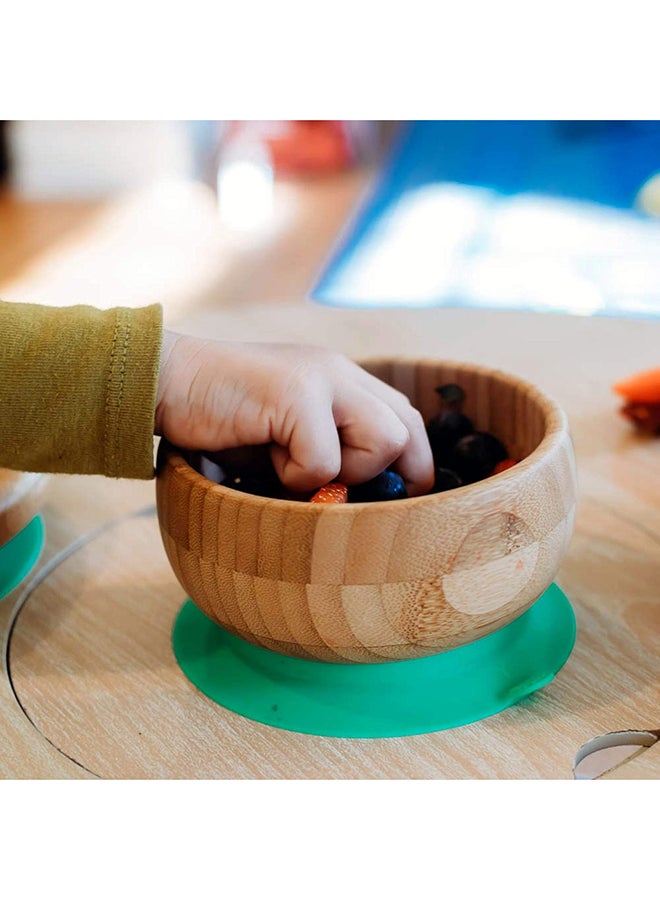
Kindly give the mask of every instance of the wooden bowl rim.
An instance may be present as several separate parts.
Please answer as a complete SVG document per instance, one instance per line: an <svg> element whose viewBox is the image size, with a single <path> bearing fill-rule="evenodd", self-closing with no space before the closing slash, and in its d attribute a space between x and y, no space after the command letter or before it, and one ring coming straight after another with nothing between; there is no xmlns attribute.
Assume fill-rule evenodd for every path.
<svg viewBox="0 0 660 900"><path fill-rule="evenodd" d="M354 360L361 366L403 363L421 365L443 365L492 377L497 380L523 389L530 394L542 409L545 422L545 434L537 447L526 457L505 471L474 483L443 492L396 500L397 507L411 507L434 503L453 502L455 498L475 497L492 489L495 480L502 486L519 478L524 473L539 467L568 433L568 423L566 415L559 404L532 383L499 369L472 363L425 357L421 358L381 356ZM177 474L193 485L244 501L261 505L280 506L291 512L298 510L302 515L343 514L368 508L377 509L393 501L384 501L338 504L313 504L300 501L268 497L240 492L206 478L185 459L184 451L162 438L163 449L159 448L159 456L163 458L164 464L178 469ZM156 473L159 478L162 469L160 465Z"/></svg>
<svg viewBox="0 0 660 900"><path fill-rule="evenodd" d="M49 477L47 473L37 473L3 469L3 472L9 472L17 476L5 485L5 490L0 492L0 516L8 513L45 485Z"/></svg>

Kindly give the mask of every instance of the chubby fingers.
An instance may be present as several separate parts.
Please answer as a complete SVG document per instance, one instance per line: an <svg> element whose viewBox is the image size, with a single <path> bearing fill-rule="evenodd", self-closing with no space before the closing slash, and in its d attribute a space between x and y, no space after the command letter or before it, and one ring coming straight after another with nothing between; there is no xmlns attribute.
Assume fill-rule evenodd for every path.
<svg viewBox="0 0 660 900"><path fill-rule="evenodd" d="M434 479L433 457L421 414L411 406L406 397L376 379L354 386L343 399L336 412L342 440L342 466L340 478L350 484L367 481L389 466L403 477L409 497L426 493L431 489Z"/></svg>
<svg viewBox="0 0 660 900"><path fill-rule="evenodd" d="M391 467L404 478L409 496L414 496L427 493L432 488L434 481L434 463L423 417L404 394L376 378L356 365L358 374L357 381L391 408L408 430L409 440Z"/></svg>
<svg viewBox="0 0 660 900"><path fill-rule="evenodd" d="M310 385L295 398L278 430L271 451L272 460L280 480L293 490L302 491L313 490L337 478L347 484L364 483L390 466L403 477L409 497L424 494L430 490L434 481L433 459L423 420L404 395L351 364L348 378L339 378L331 389Z"/></svg>
<svg viewBox="0 0 660 900"><path fill-rule="evenodd" d="M351 391L346 398L335 406L335 415L341 440L341 468L338 479L347 484L360 484L374 477L397 460L405 450L410 440L408 429L391 407L367 391L359 389Z"/></svg>
<svg viewBox="0 0 660 900"><path fill-rule="evenodd" d="M282 482L294 491L307 491L316 489L335 479L340 471L342 460L339 436L333 414L331 396L310 394L299 397L294 409L289 414L289 421L284 423L283 433L276 435L276 442L271 448L271 458L278 476Z"/></svg>

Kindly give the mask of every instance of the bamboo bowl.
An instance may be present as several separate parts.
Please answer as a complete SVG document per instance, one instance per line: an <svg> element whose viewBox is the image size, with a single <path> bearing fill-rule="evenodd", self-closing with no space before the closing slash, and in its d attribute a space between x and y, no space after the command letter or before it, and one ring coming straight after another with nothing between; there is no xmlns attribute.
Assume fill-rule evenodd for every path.
<svg viewBox="0 0 660 900"><path fill-rule="evenodd" d="M0 548L17 535L39 512L43 503L43 491L47 481L47 475L32 473L26 473L4 469L0 469Z"/></svg>
<svg viewBox="0 0 660 900"><path fill-rule="evenodd" d="M550 585L560 565L572 533L576 496L575 462L566 417L559 407L535 387L513 376L474 365L438 361L380 360L363 363L363 367L406 394L427 419L439 409L435 386L454 381L466 388L465 411L479 429L493 432L520 463L501 474L448 492L395 501L338 505L312 504L247 495L207 480L186 461L185 453L161 440L156 488L160 529L167 557L182 587L203 612L227 630L249 642L286 655L325 661L365 663L424 657L467 643L497 630L522 614Z"/></svg>

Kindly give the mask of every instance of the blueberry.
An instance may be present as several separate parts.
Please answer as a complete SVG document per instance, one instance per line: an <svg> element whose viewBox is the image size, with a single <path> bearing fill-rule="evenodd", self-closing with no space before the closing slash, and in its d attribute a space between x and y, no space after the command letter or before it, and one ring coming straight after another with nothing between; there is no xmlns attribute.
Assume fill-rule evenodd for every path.
<svg viewBox="0 0 660 900"><path fill-rule="evenodd" d="M451 410L442 410L429 421L426 427L428 438L436 465L447 461L456 443L462 438L474 432L474 427L470 419L462 413Z"/></svg>
<svg viewBox="0 0 660 900"><path fill-rule="evenodd" d="M348 487L348 502L369 502L402 499L407 498L407 493L403 479L396 473L386 470L366 483Z"/></svg>
<svg viewBox="0 0 660 900"><path fill-rule="evenodd" d="M215 471L224 472L224 478L217 482L244 493L274 498L281 498L285 496L285 488L280 482L270 456L269 446L264 445L231 448L214 452L206 452L204 455Z"/></svg>
<svg viewBox="0 0 660 900"><path fill-rule="evenodd" d="M491 434L486 432L477 432L463 437L455 444L452 453L452 467L466 484L475 482L487 477L491 474L496 464L508 457L507 450L501 442Z"/></svg>
<svg viewBox="0 0 660 900"><path fill-rule="evenodd" d="M461 410L465 397L465 393L461 385L450 383L435 388L435 390L447 406L454 410Z"/></svg>
<svg viewBox="0 0 660 900"><path fill-rule="evenodd" d="M258 471L258 472L267 471L270 477L276 474L272 462L268 445L251 445L232 448L205 454L208 458L223 468L229 474Z"/></svg>
<svg viewBox="0 0 660 900"><path fill-rule="evenodd" d="M460 477L453 471L449 469L441 467L436 467L435 472L435 480L433 488L430 493L443 492L461 486L463 483Z"/></svg>
<svg viewBox="0 0 660 900"><path fill-rule="evenodd" d="M257 471L255 472L243 472L230 474L222 483L226 486L238 491L245 493L273 498L278 498L282 496L283 488L278 479L270 476L270 473Z"/></svg>

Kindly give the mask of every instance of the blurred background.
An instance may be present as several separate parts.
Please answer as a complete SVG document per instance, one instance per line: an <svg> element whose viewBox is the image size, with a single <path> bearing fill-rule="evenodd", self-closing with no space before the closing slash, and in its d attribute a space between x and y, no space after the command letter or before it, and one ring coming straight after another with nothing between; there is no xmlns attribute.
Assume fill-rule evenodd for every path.
<svg viewBox="0 0 660 900"><path fill-rule="evenodd" d="M161 302L170 321L200 310L302 301L349 307L421 306L469 306L592 315L660 316L660 123L652 121L477 122L287 121L17 121L0 123L0 297L58 305L83 302L103 307Z"/></svg>
<svg viewBox="0 0 660 900"><path fill-rule="evenodd" d="M7 300L24 300L49 304L90 303L101 307L162 302L166 319L221 306L239 307L250 301L267 303L292 301L306 294L358 193L368 181L396 125L368 122L74 121L17 121L0 123L0 296Z"/></svg>

